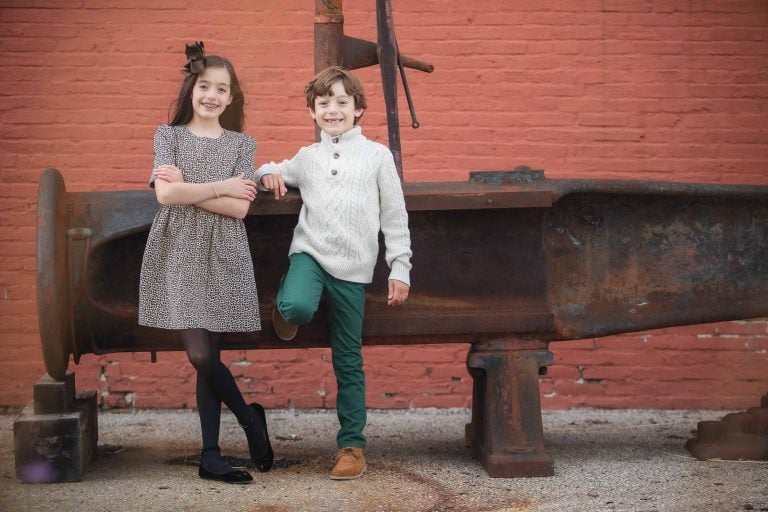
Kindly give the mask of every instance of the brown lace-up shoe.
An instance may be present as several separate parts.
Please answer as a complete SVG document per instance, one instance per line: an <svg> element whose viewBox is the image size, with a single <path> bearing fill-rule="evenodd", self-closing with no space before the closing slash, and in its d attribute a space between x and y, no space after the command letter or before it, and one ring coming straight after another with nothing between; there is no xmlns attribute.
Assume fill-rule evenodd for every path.
<svg viewBox="0 0 768 512"><path fill-rule="evenodd" d="M350 480L359 478L366 470L366 464L362 448L356 447L345 447L338 450L336 457L336 463L330 474L330 478L334 480Z"/></svg>
<svg viewBox="0 0 768 512"><path fill-rule="evenodd" d="M285 320L276 307L274 307L272 317L273 325L276 335L281 339L285 341L289 341L296 337L298 326L290 324Z"/></svg>

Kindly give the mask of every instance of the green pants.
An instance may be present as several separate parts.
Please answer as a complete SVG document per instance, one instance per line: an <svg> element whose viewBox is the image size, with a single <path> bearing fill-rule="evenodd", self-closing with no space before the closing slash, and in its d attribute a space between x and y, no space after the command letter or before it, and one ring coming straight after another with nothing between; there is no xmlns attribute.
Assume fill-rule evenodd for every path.
<svg viewBox="0 0 768 512"><path fill-rule="evenodd" d="M361 349L361 338L365 300L365 289L363 284L346 281L334 277L321 268L314 258L304 253L291 254L289 269L281 284L276 301L278 311L290 324L303 325L309 322L315 314L323 291L325 291L328 308L333 367L338 387L336 405L340 428L337 437L337 447L365 447L367 441L363 432L367 419L365 400L365 379Z"/></svg>

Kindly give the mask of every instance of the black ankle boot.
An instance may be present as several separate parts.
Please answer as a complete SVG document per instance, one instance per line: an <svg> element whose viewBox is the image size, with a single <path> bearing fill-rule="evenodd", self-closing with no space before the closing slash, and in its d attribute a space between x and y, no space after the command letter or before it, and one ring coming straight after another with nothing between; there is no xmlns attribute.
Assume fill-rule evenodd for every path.
<svg viewBox="0 0 768 512"><path fill-rule="evenodd" d="M201 459L199 467L199 477L204 479L220 481L227 483L242 484L248 483L253 480L252 476L247 471L233 468L229 471L221 474L212 472L206 469L203 464L203 457L206 452L211 451L220 451L219 447L204 449L201 453Z"/></svg>
<svg viewBox="0 0 768 512"><path fill-rule="evenodd" d="M244 429L248 442L250 455L253 463L260 472L266 472L270 470L273 464L274 458L273 452L268 434L265 413L263 407L259 404L254 402L248 406L253 412L253 416L248 424L239 424Z"/></svg>

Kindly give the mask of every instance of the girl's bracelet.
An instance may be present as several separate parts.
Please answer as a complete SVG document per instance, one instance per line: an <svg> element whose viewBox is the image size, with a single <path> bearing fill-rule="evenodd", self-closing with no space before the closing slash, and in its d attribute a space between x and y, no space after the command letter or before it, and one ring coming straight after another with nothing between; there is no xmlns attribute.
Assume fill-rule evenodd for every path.
<svg viewBox="0 0 768 512"><path fill-rule="evenodd" d="M213 190L217 198L221 197L220 196L216 189L215 184L213 183L211 183Z"/></svg>

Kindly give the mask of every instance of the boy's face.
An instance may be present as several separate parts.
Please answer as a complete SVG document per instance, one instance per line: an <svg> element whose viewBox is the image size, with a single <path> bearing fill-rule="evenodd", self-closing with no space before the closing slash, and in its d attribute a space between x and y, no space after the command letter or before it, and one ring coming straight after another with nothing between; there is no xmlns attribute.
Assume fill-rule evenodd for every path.
<svg viewBox="0 0 768 512"><path fill-rule="evenodd" d="M355 109L354 97L348 96L341 80L337 80L331 86L331 90L329 95L316 97L314 103L314 109L310 109L310 115L321 129L332 136L338 136L348 131L353 128L355 119L362 114L362 109Z"/></svg>

